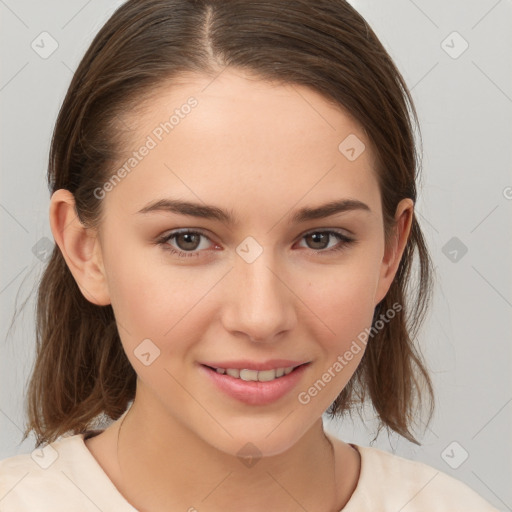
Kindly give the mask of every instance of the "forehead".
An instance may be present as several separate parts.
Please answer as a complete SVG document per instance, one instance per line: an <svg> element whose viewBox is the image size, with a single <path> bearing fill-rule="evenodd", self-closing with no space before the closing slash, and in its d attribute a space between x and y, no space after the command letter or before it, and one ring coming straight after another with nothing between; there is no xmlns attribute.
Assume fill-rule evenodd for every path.
<svg viewBox="0 0 512 512"><path fill-rule="evenodd" d="M301 200L308 204L350 196L368 202L379 202L379 191L374 169L374 159L370 142L361 126L343 109L332 104L316 91L303 86L265 81L242 72L226 69L217 78L194 74L183 75L165 87L160 87L144 104L125 119L126 126L131 127L130 141L115 171L125 164L125 176L108 196L108 201L133 214L150 201L170 196L221 204L234 210L258 202L261 210L272 204L274 217L277 208L288 209Z"/></svg>

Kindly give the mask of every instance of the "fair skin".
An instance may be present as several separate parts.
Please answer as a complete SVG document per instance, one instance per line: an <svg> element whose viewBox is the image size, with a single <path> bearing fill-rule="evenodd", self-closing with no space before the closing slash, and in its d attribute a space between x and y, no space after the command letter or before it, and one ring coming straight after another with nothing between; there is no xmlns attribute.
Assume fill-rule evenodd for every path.
<svg viewBox="0 0 512 512"><path fill-rule="evenodd" d="M196 75L162 92L142 115L127 121L131 138L128 154L138 149L158 125L193 95L199 103L102 200L106 215L98 232L85 229L76 218L72 194L58 189L51 198L50 219L53 235L84 296L95 305L112 305L124 351L138 375L135 401L122 426L117 460L118 421L85 444L124 497L139 510L195 510L214 512L236 509L252 512L267 510L338 512L351 497L359 479L360 461L358 452L348 444L333 438L334 462L321 417L354 373L364 352L364 348L306 405L297 396L316 382L372 321L373 309L385 296L396 273L411 227L413 201L404 198L396 210L397 229L391 245L385 248L380 192L372 166L374 159L367 136L355 121L309 88L264 82L228 69L216 79ZM199 367L200 362L238 359L261 361L281 358L309 362L293 390L269 405L252 405L239 401L214 387ZM234 213L239 224L166 212L136 213L147 204L166 197L215 206ZM296 210L342 199L363 201L370 210L356 209L299 223L290 222ZM355 134L367 147L355 161L348 160L337 147L349 134ZM165 242L168 248L189 253L182 256L166 251L156 240L181 228L201 231L204 236L187 239L178 237ZM146 367L133 352L147 338L160 349L160 356ZM263 250L250 264L236 252L236 248L250 235ZM262 456L251 468L242 463L236 453L250 441ZM344 243L334 236L319 238L304 235L331 230L356 240L339 251L325 252Z"/></svg>

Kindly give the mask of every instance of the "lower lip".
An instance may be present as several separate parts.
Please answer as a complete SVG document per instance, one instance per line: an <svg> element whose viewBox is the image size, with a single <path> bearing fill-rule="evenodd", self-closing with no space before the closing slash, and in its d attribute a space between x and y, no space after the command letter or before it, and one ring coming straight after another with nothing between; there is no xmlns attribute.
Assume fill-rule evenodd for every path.
<svg viewBox="0 0 512 512"><path fill-rule="evenodd" d="M283 397L291 391L297 385L309 363L298 367L289 374L267 382L253 381L245 381L241 379L237 379L226 374L221 374L204 365L200 365L201 370L211 379L220 390L235 399L249 405L264 405L272 403Z"/></svg>

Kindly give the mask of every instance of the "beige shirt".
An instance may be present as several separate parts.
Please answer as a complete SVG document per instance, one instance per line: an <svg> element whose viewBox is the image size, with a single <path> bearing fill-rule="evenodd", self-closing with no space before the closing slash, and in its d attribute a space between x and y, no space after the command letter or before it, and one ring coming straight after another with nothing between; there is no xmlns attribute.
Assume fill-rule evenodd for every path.
<svg viewBox="0 0 512 512"><path fill-rule="evenodd" d="M0 512L138 512L135 508L122 496L84 443L85 439L98 430L83 434L63 436L56 441L29 454L21 454L0 461ZM352 444L361 454L361 471L357 487L342 512L499 512L464 483L426 464L409 460L373 447L366 447Z"/></svg>

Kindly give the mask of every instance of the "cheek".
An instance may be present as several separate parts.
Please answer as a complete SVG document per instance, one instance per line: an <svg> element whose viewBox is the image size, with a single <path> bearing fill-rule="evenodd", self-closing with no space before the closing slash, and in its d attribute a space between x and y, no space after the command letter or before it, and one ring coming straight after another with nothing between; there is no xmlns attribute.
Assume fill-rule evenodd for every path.
<svg viewBox="0 0 512 512"><path fill-rule="evenodd" d="M158 318L162 319L162 309L166 302L175 302L173 296L175 289L169 288L166 294L163 287L155 278L149 267L138 265L134 258L118 258L115 268L109 272L109 286L112 306L118 321L125 324L126 329L132 334L137 333L148 337L158 335L163 328L159 323ZM168 318L169 323L172 318Z"/></svg>
<svg viewBox="0 0 512 512"><path fill-rule="evenodd" d="M112 287L111 300L123 348L140 381L153 390L168 389L169 393L185 401L187 397L181 395L180 388L172 377L175 373L176 365L180 365L197 336L197 329L203 328L196 313L200 308L193 307L204 294L204 290L196 291L190 289L190 284L178 274L170 280L168 276L164 279L155 265L136 265L136 258L133 257L118 259L118 263L111 273L110 280Z"/></svg>
<svg viewBox="0 0 512 512"><path fill-rule="evenodd" d="M147 336L156 335L161 327L157 321L164 313L168 315L169 304L180 304L176 299L177 295L181 294L185 284L178 274L171 282L166 276L162 275L163 263L159 258L164 256L160 247L154 246L146 246L133 235L128 232L121 232L112 228L107 235L111 241L105 249L105 265L111 302L116 315L116 319L124 323L128 331L136 331L151 326L151 332L142 333ZM169 318L168 323L173 319Z"/></svg>
<svg viewBox="0 0 512 512"><path fill-rule="evenodd" d="M145 339L151 339L162 352L178 352L193 342L193 335L206 330L204 325L208 319L200 305L207 293L219 279L217 275L205 274L200 278L195 279L191 274L194 270L185 266L176 266L172 268L157 258L150 261L143 251L133 248L111 261L107 271L111 302L119 328L120 335L127 352L131 352ZM157 247L151 251L160 251Z"/></svg>
<svg viewBox="0 0 512 512"><path fill-rule="evenodd" d="M344 344L348 343L367 327L371 324L375 307L374 300L378 279L378 266L375 262L359 260L357 263L336 268L330 268L325 274L314 280L309 280L303 296L308 298L305 302L317 317L318 324L322 326L321 331L317 332L319 339L323 339L326 348L342 348Z"/></svg>
<svg viewBox="0 0 512 512"><path fill-rule="evenodd" d="M320 290L315 287L316 293L309 293L308 303L316 315L309 324L309 334L314 339L317 350L318 362L315 370L304 383L297 396L298 402L312 414L320 414L327 409L347 384L359 365L365 351L374 311L373 299L376 281L371 272L359 272L353 267L349 273L348 266L343 272L339 272L336 277L325 283Z"/></svg>

